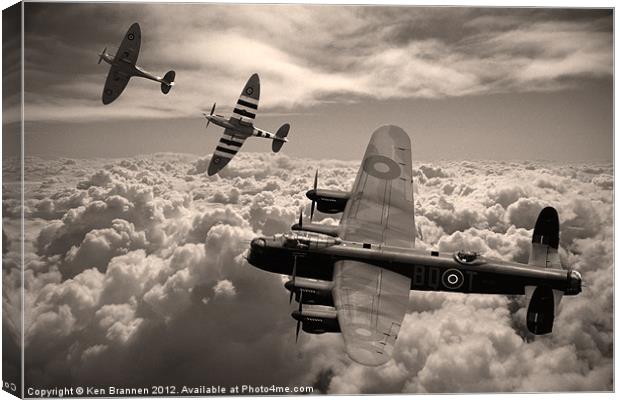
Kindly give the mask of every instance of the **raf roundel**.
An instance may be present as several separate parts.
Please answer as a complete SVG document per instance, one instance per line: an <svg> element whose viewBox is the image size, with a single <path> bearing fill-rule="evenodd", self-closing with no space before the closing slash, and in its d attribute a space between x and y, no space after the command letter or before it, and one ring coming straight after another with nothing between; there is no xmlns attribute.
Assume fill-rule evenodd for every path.
<svg viewBox="0 0 620 400"><path fill-rule="evenodd" d="M363 166L364 171L370 175L380 179L391 180L398 178L401 174L401 168L396 162L389 158L381 155L375 155L367 158L366 159Z"/></svg>
<svg viewBox="0 0 620 400"><path fill-rule="evenodd" d="M253 93L253 89L252 87L248 87L245 92L246 92L247 95L251 95Z"/></svg>
<svg viewBox="0 0 620 400"><path fill-rule="evenodd" d="M447 269L442 275L442 283L446 288L454 290L458 289L462 286L464 282L464 278L463 274L460 270L456 269Z"/></svg>
<svg viewBox="0 0 620 400"><path fill-rule="evenodd" d="M128 33L128 38L129 40L133 40L135 37L136 36L132 33L130 33L129 35Z"/></svg>

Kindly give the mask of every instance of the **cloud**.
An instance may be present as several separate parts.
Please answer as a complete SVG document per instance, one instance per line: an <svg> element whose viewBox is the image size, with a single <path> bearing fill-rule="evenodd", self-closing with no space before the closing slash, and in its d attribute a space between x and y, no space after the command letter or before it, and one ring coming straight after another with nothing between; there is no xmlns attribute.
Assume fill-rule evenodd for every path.
<svg viewBox="0 0 620 400"><path fill-rule="evenodd" d="M34 5L28 8L29 18L37 28L25 31L30 48L26 55L27 92L26 101L26 118L31 121L75 120L106 120L111 107L118 118L167 118L192 115L209 108L211 99L219 99L220 106L231 106L250 73L259 72L262 78L264 95L260 106L270 112L280 112L330 102L335 98L353 102L364 99L444 98L492 93L557 90L578 86L583 79L610 78L612 71L612 23L608 10L593 11L584 18L575 18L581 10L498 10L467 8L453 8L275 5L148 5L67 5ZM95 65L96 52L105 45L114 46L134 19L142 22L143 41L139 64L160 76L171 67L177 70L177 86L166 96L159 94L158 85L143 79L132 79L125 93L113 105L101 107L100 97L108 65ZM74 31L88 32L93 21L119 13L124 16L95 37L86 33L76 42Z"/></svg>
<svg viewBox="0 0 620 400"><path fill-rule="evenodd" d="M26 384L45 388L59 384L118 384L138 386L167 379L182 384L251 384L314 385L318 391L333 393L383 393L610 390L613 386L613 262L612 187L600 182L613 174L612 165L472 161L414 165L417 241L418 248L448 251L471 249L499 259L527 262L533 225L538 211L549 204L558 209L561 221L561 258L565 266L581 271L587 286L580 295L563 299L552 336L534 337L525 330L525 299L519 296L468 295L412 291L409 310L402 327L392 361L376 369L354 364L345 354L340 334L302 335L296 346L287 293L280 277L249 266L243 257L252 237L284 231L297 220L299 208L310 209L304 192L312 186L315 167L321 167L320 187L348 190L357 172L358 162L316 161L261 154L240 153L221 176L209 177L200 169L206 160L185 155L158 154L121 160L30 160L25 228ZM5 230L9 245L3 256L3 320L17 341L19 325L20 247L16 214L5 215ZM19 192L7 191L3 200L5 210L15 206ZM340 217L317 212L315 220L333 224Z"/></svg>

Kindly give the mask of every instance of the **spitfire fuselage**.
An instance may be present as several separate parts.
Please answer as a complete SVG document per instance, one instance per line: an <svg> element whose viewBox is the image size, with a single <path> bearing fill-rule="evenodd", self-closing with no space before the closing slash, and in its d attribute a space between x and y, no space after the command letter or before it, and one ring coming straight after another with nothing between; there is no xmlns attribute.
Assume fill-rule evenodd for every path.
<svg viewBox="0 0 620 400"><path fill-rule="evenodd" d="M115 60L115 57L105 52L100 55L102 60L116 68L116 73L125 76L129 78L135 76L141 77L162 83L162 78L152 74L131 63L132 62L121 57L117 60Z"/></svg>
<svg viewBox="0 0 620 400"><path fill-rule="evenodd" d="M220 115L205 115L205 117L212 123L225 129L228 129L234 131L236 136L243 137L245 138L253 135L253 132L255 129L251 123L244 123L244 122L234 118L227 118Z"/></svg>
<svg viewBox="0 0 620 400"><path fill-rule="evenodd" d="M285 142L289 141L285 138L276 138L275 134L263 130L255 127L251 122L247 122L242 119L234 118L227 118L223 116L215 114L216 115L205 115L205 118L216 125L229 130L236 136L242 138L246 138L252 136L268 138Z"/></svg>
<svg viewBox="0 0 620 400"><path fill-rule="evenodd" d="M247 261L258 268L278 274L291 275L296 261L296 275L300 277L330 281L332 277L334 264L341 260L349 260L372 264L405 276L411 279L411 290L442 291L469 293L504 294L525 294L525 286L542 286L561 291L568 295L578 294L581 290L581 276L575 271L547 268L533 268L526 264L484 258L474 253L453 253L426 251L380 245L350 242L332 238L317 236L306 239L307 235L287 234L253 239Z"/></svg>

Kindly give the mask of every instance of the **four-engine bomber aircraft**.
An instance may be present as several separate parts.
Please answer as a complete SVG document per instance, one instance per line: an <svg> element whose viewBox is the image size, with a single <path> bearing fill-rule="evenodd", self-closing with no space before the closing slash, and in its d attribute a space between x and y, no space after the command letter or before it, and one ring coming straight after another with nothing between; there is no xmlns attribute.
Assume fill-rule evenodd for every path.
<svg viewBox="0 0 620 400"><path fill-rule="evenodd" d="M206 128L211 122L225 129L214 152L208 168L208 175L214 175L224 168L237 153L247 138L251 136L266 138L272 140L272 151L277 153L287 140L286 138L289 132L290 126L287 122L279 128L275 134L254 127L253 123L257 112L260 94L260 82L258 74L254 73L249 79L244 87L233 111L233 115L229 118L220 115L214 114L216 104L213 105L210 114L203 113L207 121Z"/></svg>
<svg viewBox="0 0 620 400"><path fill-rule="evenodd" d="M498 294L526 294L528 302L526 327L535 335L551 333L558 304L563 294L576 295L581 292L581 276L577 271L562 269L558 252L559 236L559 222L556 210L550 207L542 209L534 228L529 265L487 258L472 252L447 253L414 249L415 231L412 180L411 143L407 133L395 126L384 126L375 131L368 146L351 193L337 192L334 199L326 199L330 192L313 190L307 194L321 208L343 212L339 226L327 226L300 222L292 227L296 232L252 239L248 262L265 271L292 276L285 286L299 303L299 309L291 314L297 321L297 335L301 324L303 330L310 333L342 332L347 354L356 362L370 366L381 365L390 359L408 304L410 290Z"/></svg>
<svg viewBox="0 0 620 400"><path fill-rule="evenodd" d="M163 78L154 75L136 66L141 44L141 30L138 23L133 23L127 32L115 56L110 55L106 51L106 47L99 56L99 64L102 60L111 65L104 87L102 97L103 104L109 104L119 97L127 85L131 77L135 76L141 77L161 83L161 90L164 94L168 93L174 84L175 74L173 70L167 72Z"/></svg>

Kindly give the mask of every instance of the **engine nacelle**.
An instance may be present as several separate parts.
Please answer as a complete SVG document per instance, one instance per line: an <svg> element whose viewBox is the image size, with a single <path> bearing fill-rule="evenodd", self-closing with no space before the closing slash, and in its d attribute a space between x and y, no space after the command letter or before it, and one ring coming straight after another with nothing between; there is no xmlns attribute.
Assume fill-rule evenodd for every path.
<svg viewBox="0 0 620 400"><path fill-rule="evenodd" d="M333 282L320 280L311 279L296 277L294 282L291 280L287 281L284 286L290 292L294 292L295 300L299 303L300 297L304 304L312 304L330 306L334 305L332 294Z"/></svg>
<svg viewBox="0 0 620 400"><path fill-rule="evenodd" d="M528 305L526 317L527 328L532 334L539 335L547 334L552 332L555 315L563 293L560 291L551 289L550 287L540 286L525 286L526 297L528 300Z"/></svg>
<svg viewBox="0 0 620 400"><path fill-rule="evenodd" d="M350 196L350 192L346 192L323 189L312 189L307 192L306 195L309 199L316 202L318 210L323 213L330 213L330 214L343 212Z"/></svg>
<svg viewBox="0 0 620 400"><path fill-rule="evenodd" d="M320 334L328 332L341 332L337 317L337 312L334 307L318 305L309 305L301 311L294 311L291 315L293 318L302 323L302 330L308 333L315 334Z"/></svg>

